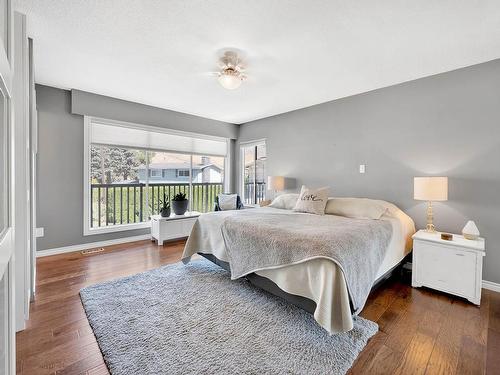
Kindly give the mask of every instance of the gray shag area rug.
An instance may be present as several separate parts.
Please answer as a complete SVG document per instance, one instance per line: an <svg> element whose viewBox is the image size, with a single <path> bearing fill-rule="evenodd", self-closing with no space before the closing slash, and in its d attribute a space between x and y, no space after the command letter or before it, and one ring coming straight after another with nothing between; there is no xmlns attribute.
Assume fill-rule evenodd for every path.
<svg viewBox="0 0 500 375"><path fill-rule="evenodd" d="M114 374L345 374L368 341L379 330L376 323L359 317L355 318L354 329L346 333L331 335L318 325L311 315L296 307L253 286L244 280L231 281L229 273L205 260L198 260L186 265L179 263L162 267L151 271L84 288L80 292L82 302L109 370Z"/></svg>

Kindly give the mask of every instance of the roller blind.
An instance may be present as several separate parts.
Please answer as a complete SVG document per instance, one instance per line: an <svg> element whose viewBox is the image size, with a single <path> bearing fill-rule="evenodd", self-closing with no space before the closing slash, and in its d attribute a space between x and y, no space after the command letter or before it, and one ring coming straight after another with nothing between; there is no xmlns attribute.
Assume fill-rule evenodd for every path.
<svg viewBox="0 0 500 375"><path fill-rule="evenodd" d="M119 124L107 123L101 120L90 119L90 141L94 144L111 145L132 148L148 149L171 152L178 152L194 154L218 156L226 156L227 152L227 144L226 140L210 139L164 131L161 129L156 130L150 127L136 127Z"/></svg>

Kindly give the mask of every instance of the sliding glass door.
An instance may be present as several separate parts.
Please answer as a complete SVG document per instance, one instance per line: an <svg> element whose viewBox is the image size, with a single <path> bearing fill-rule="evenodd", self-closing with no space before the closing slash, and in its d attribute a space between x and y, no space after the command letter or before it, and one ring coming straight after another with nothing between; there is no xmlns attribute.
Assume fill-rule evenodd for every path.
<svg viewBox="0 0 500 375"><path fill-rule="evenodd" d="M265 141L259 141L255 142L241 144L241 159L242 181L242 194L243 200L246 205L254 205L259 203L265 199L266 191L266 162L267 158L266 145Z"/></svg>

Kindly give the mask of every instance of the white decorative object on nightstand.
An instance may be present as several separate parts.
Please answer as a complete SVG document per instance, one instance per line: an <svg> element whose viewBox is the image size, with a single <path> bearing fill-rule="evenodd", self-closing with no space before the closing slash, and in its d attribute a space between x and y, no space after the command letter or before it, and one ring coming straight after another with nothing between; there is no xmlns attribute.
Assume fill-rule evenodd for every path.
<svg viewBox="0 0 500 375"><path fill-rule="evenodd" d="M471 240L475 240L480 237L480 233L474 221L471 220L470 219L462 230L462 234L466 239Z"/></svg>
<svg viewBox="0 0 500 375"><path fill-rule="evenodd" d="M176 215L174 214L169 217L162 217L159 215L153 215L151 218L151 240L157 239L158 246L162 246L165 240L177 239L179 238L188 237L195 222L200 214L201 213L193 211L191 212L187 212L183 215Z"/></svg>
<svg viewBox="0 0 500 375"><path fill-rule="evenodd" d="M413 237L413 254L412 287L419 287L424 286L459 296L467 299L476 305L480 305L482 277L482 264L485 253L485 242L482 237L475 240L467 240L461 235L453 234L453 241L442 240L439 232L431 233L420 229Z"/></svg>

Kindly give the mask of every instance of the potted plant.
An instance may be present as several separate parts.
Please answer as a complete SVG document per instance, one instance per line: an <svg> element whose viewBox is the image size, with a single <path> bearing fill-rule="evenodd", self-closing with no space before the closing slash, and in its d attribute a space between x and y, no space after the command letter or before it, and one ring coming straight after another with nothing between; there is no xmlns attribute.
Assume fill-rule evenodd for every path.
<svg viewBox="0 0 500 375"><path fill-rule="evenodd" d="M170 203L164 192L163 197L163 201L160 201L162 205L160 211L160 215L163 217L169 217L171 213L170 204Z"/></svg>
<svg viewBox="0 0 500 375"><path fill-rule="evenodd" d="M173 210L176 215L184 215L188 207L188 200L185 193L180 192L174 196L172 200L172 206Z"/></svg>

